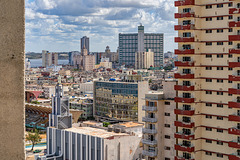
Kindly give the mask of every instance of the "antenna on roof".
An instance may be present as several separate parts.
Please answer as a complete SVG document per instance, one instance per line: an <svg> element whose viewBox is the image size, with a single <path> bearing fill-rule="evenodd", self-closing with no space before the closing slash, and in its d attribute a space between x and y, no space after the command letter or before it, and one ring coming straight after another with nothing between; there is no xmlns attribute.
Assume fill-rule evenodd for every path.
<svg viewBox="0 0 240 160"><path fill-rule="evenodd" d="M140 23L140 26L142 26L142 23Z"/></svg>

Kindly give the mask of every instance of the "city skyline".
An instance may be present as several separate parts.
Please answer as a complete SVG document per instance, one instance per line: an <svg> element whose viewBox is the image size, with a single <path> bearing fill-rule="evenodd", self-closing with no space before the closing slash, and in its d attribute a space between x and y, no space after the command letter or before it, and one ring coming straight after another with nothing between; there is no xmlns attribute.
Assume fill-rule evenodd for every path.
<svg viewBox="0 0 240 160"><path fill-rule="evenodd" d="M55 52L64 51L66 52L75 50L79 51L79 43L81 37L86 36L90 38L90 52L103 51L107 45L110 46L111 51L116 51L118 46L118 33L133 33L137 32L137 27L141 22L145 27L145 33L164 33L164 41L167 41L164 48L164 52L173 51L178 46L173 42L178 33L174 31L174 25L178 23L174 18L174 13L177 11L172 0L151 0L143 1L127 0L123 2L122 1L106 0L83 1L69 0L60 1L52 0L26 0L26 9L25 13L26 21L26 48L25 52L40 52L43 50L50 50Z"/></svg>

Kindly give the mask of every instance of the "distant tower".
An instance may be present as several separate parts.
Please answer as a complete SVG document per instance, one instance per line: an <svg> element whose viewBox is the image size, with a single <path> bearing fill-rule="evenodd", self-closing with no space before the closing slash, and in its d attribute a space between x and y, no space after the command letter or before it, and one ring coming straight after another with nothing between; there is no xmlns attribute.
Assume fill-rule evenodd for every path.
<svg viewBox="0 0 240 160"><path fill-rule="evenodd" d="M81 51L85 45L86 50L87 48L87 52L89 55L89 38L86 36L85 36L81 38Z"/></svg>
<svg viewBox="0 0 240 160"><path fill-rule="evenodd" d="M49 125L50 127L54 127L60 129L64 129L71 128L72 126L72 116L69 112L69 98L67 97L63 97L62 90L62 85L60 85L61 81L61 79L59 79L59 81L55 88L55 95L52 99L52 112L53 113L49 114Z"/></svg>

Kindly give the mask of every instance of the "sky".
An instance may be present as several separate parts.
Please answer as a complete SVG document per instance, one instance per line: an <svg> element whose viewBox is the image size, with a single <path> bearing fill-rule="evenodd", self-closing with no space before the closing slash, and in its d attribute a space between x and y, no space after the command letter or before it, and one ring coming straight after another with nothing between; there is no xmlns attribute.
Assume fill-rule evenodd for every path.
<svg viewBox="0 0 240 160"><path fill-rule="evenodd" d="M146 33L164 33L164 52L173 51L178 46L173 42L178 33L174 31L174 25L178 23L174 18L174 13L178 12L174 5L174 0L25 0L25 13L26 23L25 25L26 29L25 33L26 35L25 52L40 52L43 50L47 50L51 52L59 52L80 51L80 38L87 35L90 39L90 52L100 52L104 51L107 45L108 45L113 52L117 50L118 44L118 33L137 33L137 26L141 23L144 25Z"/></svg>

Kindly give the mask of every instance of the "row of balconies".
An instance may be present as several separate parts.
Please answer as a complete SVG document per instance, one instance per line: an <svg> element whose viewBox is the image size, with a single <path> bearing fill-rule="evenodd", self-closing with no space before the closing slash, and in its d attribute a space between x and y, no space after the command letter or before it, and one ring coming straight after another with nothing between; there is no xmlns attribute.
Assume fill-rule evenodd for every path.
<svg viewBox="0 0 240 160"><path fill-rule="evenodd" d="M186 152L194 152L195 148L194 146L187 146L176 144L175 145L175 150Z"/></svg>
<svg viewBox="0 0 240 160"><path fill-rule="evenodd" d="M157 118L152 118L145 116L147 117L142 117L142 121L145 122L156 123L157 122Z"/></svg>
<svg viewBox="0 0 240 160"><path fill-rule="evenodd" d="M157 111L157 107L155 106L142 106L142 110L145 111Z"/></svg>
<svg viewBox="0 0 240 160"><path fill-rule="evenodd" d="M157 151L153 151L143 150L142 153L144 156L152 157L156 157L157 155Z"/></svg>
<svg viewBox="0 0 240 160"><path fill-rule="evenodd" d="M143 133L152 134L156 134L157 132L157 130L156 129L144 128L143 129Z"/></svg>
<svg viewBox="0 0 240 160"><path fill-rule="evenodd" d="M179 55L185 55L183 54L191 55L195 54L195 50L193 49L175 49L174 54ZM229 49L229 53L232 54L240 54L240 49Z"/></svg>
<svg viewBox="0 0 240 160"><path fill-rule="evenodd" d="M192 128L196 125L195 124L194 122L188 122L190 123L179 121L175 121L174 124L176 127L181 127L188 128Z"/></svg>
<svg viewBox="0 0 240 160"><path fill-rule="evenodd" d="M175 97L175 102L186 103L194 103L195 99L196 98L187 98L179 97Z"/></svg>
<svg viewBox="0 0 240 160"><path fill-rule="evenodd" d="M177 0L179 1L175 1L175 7L180 6L193 5L195 5L195 0Z"/></svg>
<svg viewBox="0 0 240 160"><path fill-rule="evenodd" d="M148 145L153 145L151 146L156 145L157 145L157 140L152 140L146 139L142 139L142 143Z"/></svg>

